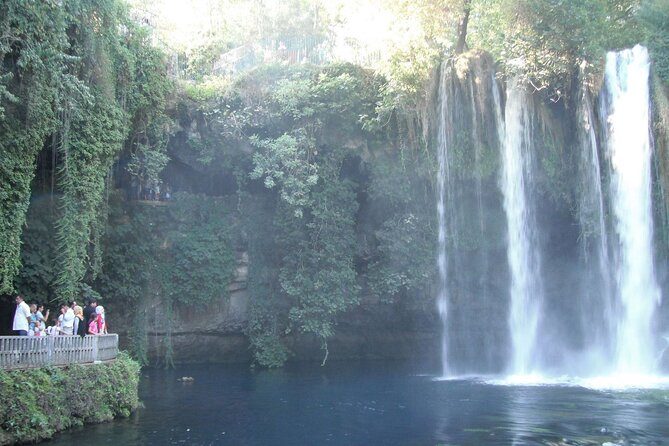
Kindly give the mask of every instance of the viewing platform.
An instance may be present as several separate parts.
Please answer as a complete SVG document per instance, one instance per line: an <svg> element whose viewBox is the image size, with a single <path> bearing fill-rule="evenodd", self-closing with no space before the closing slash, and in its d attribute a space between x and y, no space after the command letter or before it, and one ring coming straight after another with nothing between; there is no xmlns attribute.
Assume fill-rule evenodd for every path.
<svg viewBox="0 0 669 446"><path fill-rule="evenodd" d="M168 206L169 201L163 200L162 201L158 200L133 200L133 202L139 205L152 206Z"/></svg>
<svg viewBox="0 0 669 446"><path fill-rule="evenodd" d="M0 369L23 369L47 366L63 366L73 364L82 364L113 360L118 356L118 334L108 334L107 335L67 336L0 336Z"/></svg>

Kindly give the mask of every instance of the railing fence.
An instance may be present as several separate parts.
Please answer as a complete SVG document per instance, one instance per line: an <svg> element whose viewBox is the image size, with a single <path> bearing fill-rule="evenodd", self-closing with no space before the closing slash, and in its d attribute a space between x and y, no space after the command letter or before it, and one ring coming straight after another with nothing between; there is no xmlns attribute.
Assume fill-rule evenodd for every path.
<svg viewBox="0 0 669 446"><path fill-rule="evenodd" d="M0 336L0 369L18 369L38 367L51 365L58 366L73 364L92 363L98 361L105 361L115 359L118 352L118 334L110 334L106 335L68 336L41 336L37 337L19 336Z"/></svg>

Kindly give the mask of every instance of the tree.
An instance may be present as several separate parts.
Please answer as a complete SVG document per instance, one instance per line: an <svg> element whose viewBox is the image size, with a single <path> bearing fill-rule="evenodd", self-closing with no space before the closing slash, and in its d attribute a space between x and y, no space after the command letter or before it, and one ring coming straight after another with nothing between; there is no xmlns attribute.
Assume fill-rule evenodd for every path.
<svg viewBox="0 0 669 446"><path fill-rule="evenodd" d="M570 84L582 62L587 61L592 67L600 66L606 51L636 43L640 37L635 16L638 6L638 0L591 0L575 2L554 0L479 0L472 5L472 11L475 18L473 40L480 47L489 50L502 64L508 75L520 77L525 83L533 85L536 90L543 90L556 101L570 90Z"/></svg>

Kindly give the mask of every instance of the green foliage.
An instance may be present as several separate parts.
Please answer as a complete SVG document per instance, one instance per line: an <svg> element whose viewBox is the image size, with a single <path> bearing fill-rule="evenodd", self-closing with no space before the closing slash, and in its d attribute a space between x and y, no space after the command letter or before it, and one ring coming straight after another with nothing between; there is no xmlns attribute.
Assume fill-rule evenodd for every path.
<svg viewBox="0 0 669 446"><path fill-rule="evenodd" d="M281 198L295 208L296 215L302 216L302 208L310 206L309 191L318 181L318 167L312 160L316 151L313 141L298 132L298 138L285 134L274 140L260 140L256 138L252 138L251 142L261 150L253 155L254 169L249 176L253 179L258 179L264 177L264 183L266 187L271 189L278 183L281 187Z"/></svg>
<svg viewBox="0 0 669 446"><path fill-rule="evenodd" d="M354 224L357 207L352 182L337 179L338 169L325 178L313 195L314 204L310 210L310 215L300 221L293 215L283 215L279 225L283 230L279 243L280 249L284 252L283 263L280 273L280 281L282 289L292 300L292 306L289 313L289 319L299 331L313 334L324 341L333 336L337 316L358 303L359 288L357 284L357 275L353 265L353 254L355 250L355 228Z"/></svg>
<svg viewBox="0 0 669 446"><path fill-rule="evenodd" d="M372 165L369 192L379 214L378 226L372 234L376 245L369 248L371 259L366 279L369 292L385 302L391 302L404 299L420 299L428 294L430 286L436 276L436 217L431 190L429 159L411 151L401 151L393 156L385 154L376 159Z"/></svg>
<svg viewBox="0 0 669 446"><path fill-rule="evenodd" d="M271 200L243 194L241 213L247 237L246 243L250 261L248 275L248 290L250 298L248 321L244 330L249 339L254 355L254 361L263 367L281 367L291 354L281 339L287 323L287 310L290 304L285 295L281 292L278 277L278 271L280 260L275 239L276 229L273 219L274 211Z"/></svg>
<svg viewBox="0 0 669 446"><path fill-rule="evenodd" d="M340 167L335 164L322 166L326 174L310 191L310 205L303 214L297 215L293 206L285 202L279 203L272 232L259 228L257 235L249 247L251 262L249 274L249 290L253 298L249 322L245 330L250 339L256 362L262 366L273 367L281 366L287 360L289 352L281 340L282 334L293 330L314 335L326 345L327 339L333 336L337 317L358 303L359 287L353 261L355 250L355 215L357 208L352 181L337 179ZM279 258L272 257L273 252L279 252Z"/></svg>
<svg viewBox="0 0 669 446"><path fill-rule="evenodd" d="M406 209L407 204L416 203L420 208L424 199L433 169L428 153L416 153L409 150L401 150L393 153L382 153L370 163L370 175L369 194L374 203L379 203L378 207L386 211L400 212Z"/></svg>
<svg viewBox="0 0 669 446"><path fill-rule="evenodd" d="M205 103L221 95L222 92L225 92L231 83L230 78L219 76L206 76L200 81L195 83L193 82L184 83L180 86L184 89L184 94L198 104Z"/></svg>
<svg viewBox="0 0 669 446"><path fill-rule="evenodd" d="M115 417L128 417L138 404L139 365L121 351L118 358L110 363L90 365L75 365L64 368L47 367L34 369L11 371L0 370L0 397L4 403L0 409L0 444L9 444L17 442L34 442L52 437L56 432L85 423L93 423L111 420Z"/></svg>
<svg viewBox="0 0 669 446"><path fill-rule="evenodd" d="M250 175L251 179L263 179L266 188L277 188L280 200L274 219L274 242L280 255L271 269L271 260L253 257L250 264L260 261L262 265L259 272L250 271L250 288L254 300L247 330L257 362L264 366L279 366L286 360L288 352L281 340L282 333L295 331L316 336L327 350L327 339L334 335L337 317L358 303L359 285L354 263L355 245L355 217L358 207L353 182L343 177L343 161L353 154L341 145L341 139L367 134L362 129L362 121L373 114L378 92L378 80L364 72L349 65L335 65L306 76L294 74L289 78L279 78L266 106L267 118L285 133L266 139L252 136L251 141L259 150L253 154L254 168ZM271 284L277 281L280 285L279 290Z"/></svg>
<svg viewBox="0 0 669 446"><path fill-rule="evenodd" d="M289 351L285 345L281 340L280 336L271 329L268 329L267 324L271 327L276 325L272 322L275 318L271 315L267 315L263 318L256 313L247 327L246 332L249 337L254 354L254 361L262 367L269 368L273 368L282 367L289 358Z"/></svg>
<svg viewBox="0 0 669 446"><path fill-rule="evenodd" d="M176 194L168 210L168 220L164 229L166 248L164 255L165 262L162 266L163 293L170 296L174 301L193 305L204 304L225 296L236 267L236 262L231 241L231 218L227 214L227 207L223 206L217 199L200 195Z"/></svg>
<svg viewBox="0 0 669 446"><path fill-rule="evenodd" d="M107 176L126 139L130 133L129 149L130 153L129 173L144 182L149 181L156 182L159 173L167 162L165 153L167 126L165 111L165 97L169 89L169 82L165 79L162 55L151 48L145 32L128 22L121 4L111 0L101 0L93 4L73 2L64 4L75 19L74 25L78 31L72 43L73 50L80 55L79 62L71 68L72 75L80 75L87 84L89 96L82 99L74 97L67 104L60 133L59 151L63 160L60 169L60 187L63 191L58 228L58 250L60 270L56 280L57 297L62 301L73 299L81 282L86 278L93 281L101 268L100 239L105 230ZM121 23L127 27L126 36L118 35Z"/></svg>
<svg viewBox="0 0 669 446"><path fill-rule="evenodd" d="M51 301L54 297L54 290L53 286L56 275L56 266L55 262L56 244L53 235L55 231L53 224L56 211L53 201L48 197L44 196L32 200L27 216L26 226L22 235L22 242L21 259L22 267L16 279L16 286L23 294L28 302L44 303Z"/></svg>
<svg viewBox="0 0 669 446"><path fill-rule="evenodd" d="M635 15L639 0L590 0L577 2L554 0L484 0L473 3L476 21L473 25L472 41L481 47L491 51L502 64L508 74L519 76L539 90L545 90L555 100L568 93L576 71L583 61L587 61L597 67L603 59L605 51L637 43L640 37Z"/></svg>
<svg viewBox="0 0 669 446"><path fill-rule="evenodd" d="M372 133L363 129L363 122L373 117L381 80L372 74L347 63L323 67L285 67L269 66L251 73L219 91L208 94L209 101L199 106L204 119L199 121L196 139L199 168L226 170L236 177L240 188L238 199L249 257L249 292L251 296L248 324L245 328L257 363L268 368L282 365L290 355L283 338L291 332L310 334L322 340L324 348L328 339L334 335L337 318L358 303L359 285L354 263L355 247L355 217L358 207L355 182L348 179L344 164L360 155L355 149L344 147L343 142L356 141L361 146ZM259 179L269 192L259 194L255 185Z"/></svg>
<svg viewBox="0 0 669 446"><path fill-rule="evenodd" d="M58 298L62 301L70 301L76 298L79 285L83 280L87 271L96 271L91 266L93 258L89 250L93 239L94 222L101 218L100 205L105 198L106 174L111 167L115 156L121 149L124 135L122 112L116 107L105 102L101 98L72 119L71 127L77 130L63 136L61 150L64 155L64 162L60 172L63 194L61 198L61 216L57 223L58 235L58 262L60 269L56 279L56 290Z"/></svg>
<svg viewBox="0 0 669 446"><path fill-rule="evenodd" d="M642 3L642 7L639 14L645 36L645 41L649 48L654 65L653 70L663 81L665 85L669 85L669 0L650 0Z"/></svg>
<svg viewBox="0 0 669 446"><path fill-rule="evenodd" d="M134 163L130 165L144 177L154 179L165 164L164 148L166 141L165 95L170 90L160 52L151 47L147 35L129 20L123 3L118 0L80 0L29 2L11 0L0 7L0 57L2 64L0 71L0 133L0 164L0 292L11 292L19 266L20 238L26 215L37 154L44 146L49 135L53 134L51 150L58 151L59 186L60 190L57 227L59 260L57 264L56 292L60 300L71 299L86 276L90 281L100 270L100 252L98 240L104 231L106 177L131 128Z"/></svg>
<svg viewBox="0 0 669 446"><path fill-rule="evenodd" d="M122 302L137 302L138 306L146 292L151 275L155 268L156 251L158 250L158 241L154 240L152 215L149 210L145 212L125 205L120 196L114 194L110 199L109 229L106 233L103 240L104 252L104 266L95 283L103 296Z"/></svg>
<svg viewBox="0 0 669 446"><path fill-rule="evenodd" d="M372 116L375 112L381 80L371 72L349 64L335 64L323 67L303 66L288 67L273 65L262 67L240 78L231 87L226 87L216 95L212 93L212 101L202 107L212 130L220 137L239 136L246 137L256 135L263 141L268 135L274 139L285 133L302 133L309 138L316 138L325 127L331 131L338 128L342 132L361 133L360 123L364 116ZM264 130L267 134L261 134L258 130Z"/></svg>
<svg viewBox="0 0 669 446"><path fill-rule="evenodd" d="M225 296L237 265L232 236L236 227L231 211L232 207L225 199L182 193L177 193L167 206L156 206L128 203L115 196L111 200L110 227L104 239L104 266L95 284L105 298L133 309L132 314L131 352L141 363L146 363L147 323L147 305L154 295L165 309L172 311L174 302L190 305L205 305ZM162 321L162 327L168 329L173 320ZM171 347L167 339L166 344L167 352Z"/></svg>
<svg viewBox="0 0 669 446"><path fill-rule="evenodd" d="M56 2L26 2L19 0L11 0L2 3L0 10L0 57L2 64L0 71L0 141L0 293L8 293L14 290L13 281L20 267L20 238L29 202L30 186L34 174L35 158L48 134L56 128L55 104L62 89L78 87L78 82L62 74L68 60L65 33L66 15Z"/></svg>
<svg viewBox="0 0 669 446"><path fill-rule="evenodd" d="M305 46L314 47L312 58L317 56L320 48L329 44L330 30L336 19L322 0L273 0L260 2L256 1L218 0L214 2L200 3L197 9L202 13L186 23L171 15L164 1L132 0L139 12L150 17L158 39L169 47L177 50L184 66L184 74L192 79L200 79L205 75L211 75L215 71L221 74L247 69L249 65L270 61L287 60L289 51L304 50ZM228 52L227 57L220 57ZM217 63L221 58L223 63Z"/></svg>
<svg viewBox="0 0 669 446"><path fill-rule="evenodd" d="M169 135L173 127L172 121L167 115L167 99L171 96L174 86L171 80L167 77L165 55L152 45L148 31L142 28L133 27L126 37L126 46L120 48L124 56L119 62L119 71L125 84L119 95L119 101L132 118L126 149L130 155L130 161L126 169L131 176L144 185L160 183L159 175L169 160L166 150Z"/></svg>
<svg viewBox="0 0 669 446"><path fill-rule="evenodd" d="M435 236L433 222L429 220L430 215L423 213L409 213L396 215L384 222L382 227L375 233L379 244L377 260L370 265L369 282L370 291L384 301L392 302L399 297L408 295L425 296L430 284L436 276L435 251Z"/></svg>
<svg viewBox="0 0 669 446"><path fill-rule="evenodd" d="M568 171L569 161L568 153L565 153L564 148L560 145L553 135L548 135L545 141L544 149L540 154L540 159L541 167L547 178L548 182L546 186L547 195L551 197L556 203L570 203L570 198L571 182L573 179Z"/></svg>
<svg viewBox="0 0 669 446"><path fill-rule="evenodd" d="M400 112L414 112L425 104L427 92L425 87L428 83L435 67L440 63L445 54L451 53L456 44L459 28L465 9L470 2L466 0L427 0L419 2L408 0L391 0L387 2L396 17L395 27L399 37L389 52L389 56L380 69L388 80L384 88L383 100L379 104L380 123L387 124L390 114Z"/></svg>

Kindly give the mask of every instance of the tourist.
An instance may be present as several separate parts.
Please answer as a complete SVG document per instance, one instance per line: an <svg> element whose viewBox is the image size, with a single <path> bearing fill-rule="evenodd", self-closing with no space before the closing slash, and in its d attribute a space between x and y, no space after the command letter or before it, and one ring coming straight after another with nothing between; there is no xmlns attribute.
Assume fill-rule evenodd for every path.
<svg viewBox="0 0 669 446"><path fill-rule="evenodd" d="M108 334L107 330L105 314L105 310L103 306L101 305L96 307L96 311L97 317L96 319L98 324L98 330L99 334Z"/></svg>
<svg viewBox="0 0 669 446"><path fill-rule="evenodd" d="M45 331L47 336L56 336L60 334L60 323L61 322L57 321L54 325L48 326ZM57 318L60 319L60 318L61 317Z"/></svg>
<svg viewBox="0 0 669 446"><path fill-rule="evenodd" d="M49 317L50 310L46 309L46 314L44 314L44 307L41 303L37 308L37 313L36 313L43 326L45 327L48 319Z"/></svg>
<svg viewBox="0 0 669 446"><path fill-rule="evenodd" d="M76 305L72 308L75 316L73 328L73 334L82 336L85 335L85 325L84 321L83 310L81 306Z"/></svg>
<svg viewBox="0 0 669 446"><path fill-rule="evenodd" d="M44 326L40 320L39 319L35 321L34 337L35 336L43 336L44 334L44 329L43 331Z"/></svg>
<svg viewBox="0 0 669 446"><path fill-rule="evenodd" d="M87 300L88 303L87 303L83 310L83 320L86 321L86 325L90 319L91 314L95 314L95 309L97 306L97 302L95 298L91 298Z"/></svg>
<svg viewBox="0 0 669 446"><path fill-rule="evenodd" d="M60 327L61 331L64 335L74 335L74 321L75 317L74 312L69 306L68 304L63 304L61 307L62 319L58 319L62 322Z"/></svg>
<svg viewBox="0 0 669 446"><path fill-rule="evenodd" d="M96 335L99 334L98 324L97 319L97 315L95 314L91 314L88 324L88 334L92 335Z"/></svg>
<svg viewBox="0 0 669 446"><path fill-rule="evenodd" d="M30 304L30 310L29 325L28 336L39 336L39 327L35 324L39 321L39 317L37 314L37 308L36 304Z"/></svg>
<svg viewBox="0 0 669 446"><path fill-rule="evenodd" d="M62 323L63 315L62 313L56 318L52 331L52 335L62 335Z"/></svg>
<svg viewBox="0 0 669 446"><path fill-rule="evenodd" d="M27 303L25 303L21 295L16 295L15 300L17 306L15 312L13 323L13 330L16 335L23 336L27 336L28 334L30 318L31 313L30 308Z"/></svg>

